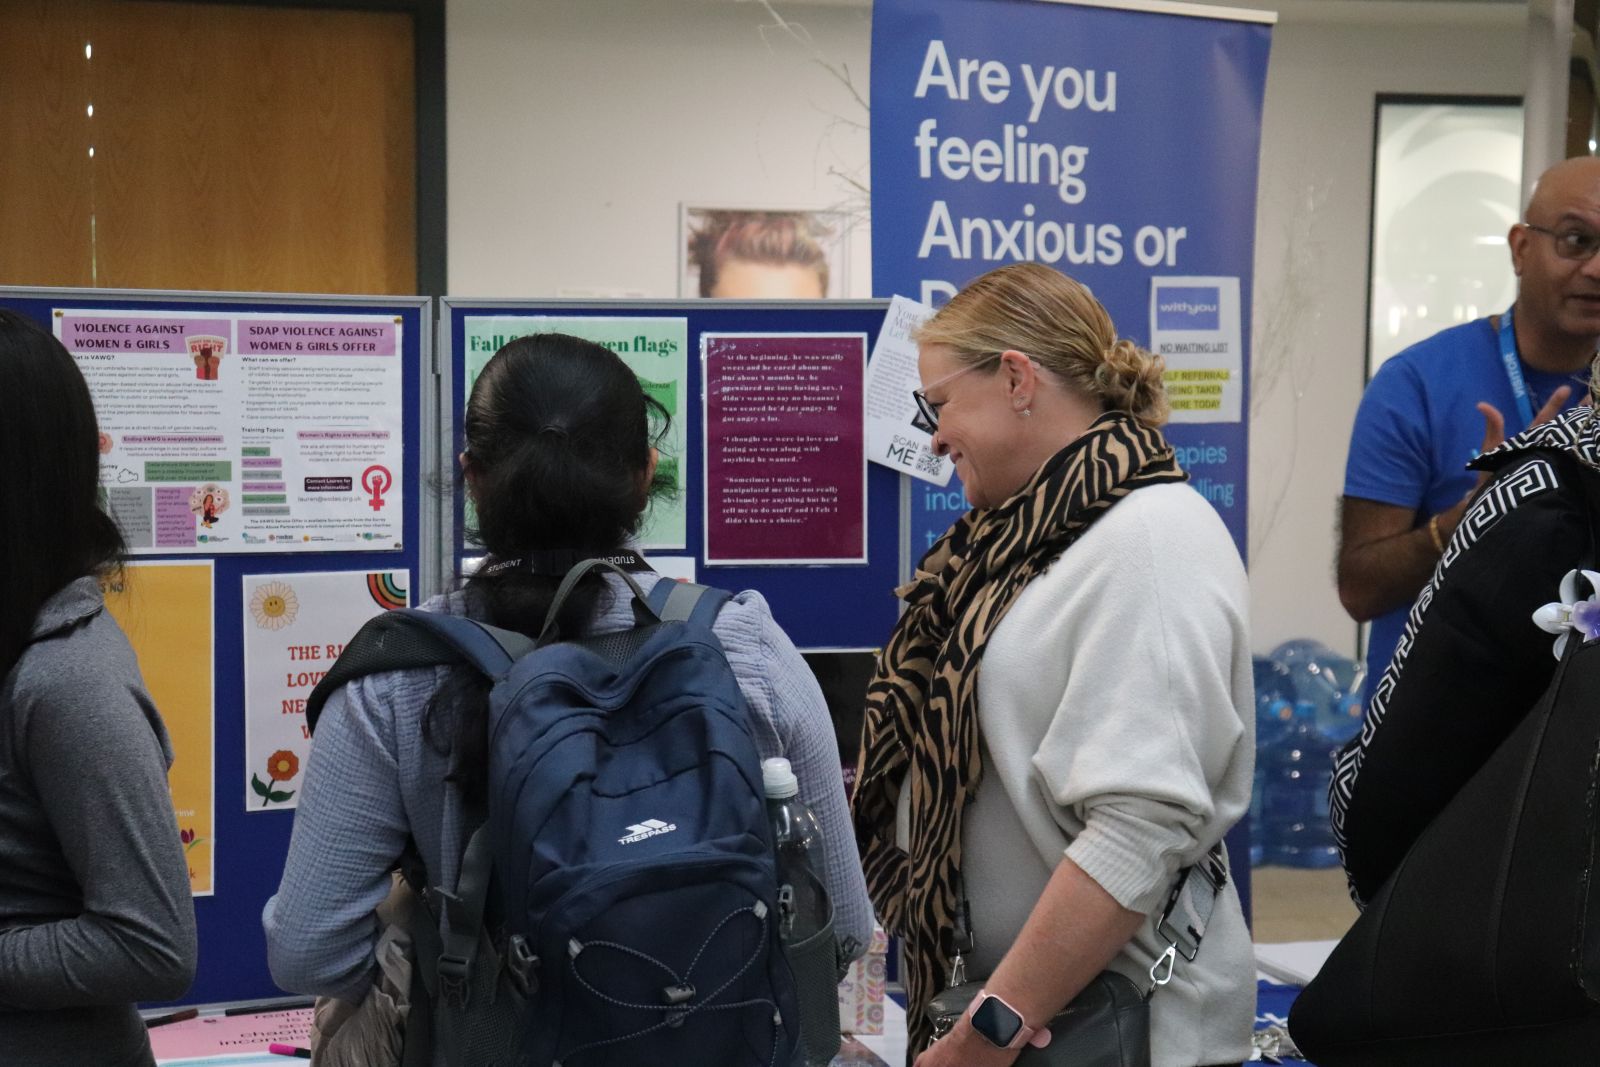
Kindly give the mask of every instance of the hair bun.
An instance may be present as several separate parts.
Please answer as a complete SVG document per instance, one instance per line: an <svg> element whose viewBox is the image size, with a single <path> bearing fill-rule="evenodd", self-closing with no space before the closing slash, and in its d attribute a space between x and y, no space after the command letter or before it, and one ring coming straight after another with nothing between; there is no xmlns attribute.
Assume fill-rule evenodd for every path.
<svg viewBox="0 0 1600 1067"><path fill-rule="evenodd" d="M1104 360L1095 372L1096 386L1108 409L1126 412L1142 423L1153 428L1164 424L1171 413L1163 378L1165 367L1164 360L1126 338L1118 338L1106 351Z"/></svg>

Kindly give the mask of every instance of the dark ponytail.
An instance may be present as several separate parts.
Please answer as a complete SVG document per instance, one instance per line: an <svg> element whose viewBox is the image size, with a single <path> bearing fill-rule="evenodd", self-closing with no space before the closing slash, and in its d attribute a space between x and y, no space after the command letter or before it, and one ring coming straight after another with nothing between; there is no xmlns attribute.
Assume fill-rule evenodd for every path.
<svg viewBox="0 0 1600 1067"><path fill-rule="evenodd" d="M495 625L537 637L562 577L517 567L495 570L491 565L525 557L530 552L565 550L579 557L613 554L636 533L650 499L671 490L663 474L647 480L652 445L666 431L668 412L644 391L634 373L616 354L594 343L564 334L539 334L509 342L483 368L469 398L463 427L467 479L477 518L469 535L486 549L485 564L464 585L471 613ZM424 732L435 750L452 752L452 778L469 801L482 802L486 764L487 682L472 672L458 669L436 693L427 710ZM602 609L607 587L601 575L591 575L567 598L558 621L564 632L577 632Z"/></svg>

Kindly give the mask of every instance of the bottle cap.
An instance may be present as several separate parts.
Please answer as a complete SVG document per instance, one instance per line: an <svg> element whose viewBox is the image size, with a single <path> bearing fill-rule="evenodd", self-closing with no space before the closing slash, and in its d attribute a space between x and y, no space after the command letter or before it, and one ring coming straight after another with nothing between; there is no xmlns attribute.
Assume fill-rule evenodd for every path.
<svg viewBox="0 0 1600 1067"><path fill-rule="evenodd" d="M776 757L763 760L762 765L763 783L766 796L773 799L783 799L796 796L798 792L798 783L787 758Z"/></svg>

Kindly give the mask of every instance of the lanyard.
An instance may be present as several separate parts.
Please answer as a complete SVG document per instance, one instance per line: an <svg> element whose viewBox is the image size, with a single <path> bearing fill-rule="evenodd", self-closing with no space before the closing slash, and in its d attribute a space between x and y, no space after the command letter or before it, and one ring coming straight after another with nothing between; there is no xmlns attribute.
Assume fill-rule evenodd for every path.
<svg viewBox="0 0 1600 1067"><path fill-rule="evenodd" d="M1517 349L1513 326L1512 309L1508 309L1501 318L1499 332L1499 345L1502 362L1521 420L1520 432L1533 424L1533 412L1530 398Z"/></svg>
<svg viewBox="0 0 1600 1067"><path fill-rule="evenodd" d="M556 577L564 575L580 562L593 558L615 565L630 573L650 572L654 569L637 553L626 549L598 556L588 553L564 549L530 551L521 557L498 561L483 566L478 572L481 576L490 577L510 571L519 571L540 575Z"/></svg>

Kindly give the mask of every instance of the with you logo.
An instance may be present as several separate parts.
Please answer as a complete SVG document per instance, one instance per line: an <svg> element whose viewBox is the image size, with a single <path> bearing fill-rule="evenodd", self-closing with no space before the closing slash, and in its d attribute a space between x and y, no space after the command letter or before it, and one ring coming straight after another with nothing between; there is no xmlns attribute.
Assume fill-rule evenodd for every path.
<svg viewBox="0 0 1600 1067"><path fill-rule="evenodd" d="M1216 330L1220 328L1220 290L1215 286L1191 286L1187 287L1160 287L1156 294L1156 328L1162 330Z"/></svg>

